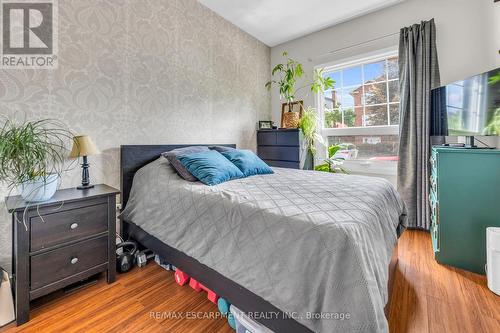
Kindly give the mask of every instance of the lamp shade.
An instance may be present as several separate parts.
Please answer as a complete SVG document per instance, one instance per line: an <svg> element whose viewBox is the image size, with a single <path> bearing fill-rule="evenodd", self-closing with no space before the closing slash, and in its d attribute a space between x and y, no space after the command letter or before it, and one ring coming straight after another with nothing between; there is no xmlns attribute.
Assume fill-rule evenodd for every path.
<svg viewBox="0 0 500 333"><path fill-rule="evenodd" d="M73 144L72 149L69 156L71 158L76 158L82 156L86 156L98 154L100 153L99 149L96 146L92 141L90 137L86 135L82 135L80 136L75 136L73 139Z"/></svg>

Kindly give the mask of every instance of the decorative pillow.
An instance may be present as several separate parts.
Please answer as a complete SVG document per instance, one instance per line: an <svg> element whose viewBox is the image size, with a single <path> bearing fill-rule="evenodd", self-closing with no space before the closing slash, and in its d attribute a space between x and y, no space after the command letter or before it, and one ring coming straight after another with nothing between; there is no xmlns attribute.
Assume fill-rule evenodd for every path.
<svg viewBox="0 0 500 333"><path fill-rule="evenodd" d="M239 169L220 153L213 150L181 155L177 156L179 160L190 173L202 182L210 186L219 184L226 181L244 177L243 173Z"/></svg>
<svg viewBox="0 0 500 333"><path fill-rule="evenodd" d="M249 150L244 150L235 149L227 151L221 152L221 154L234 164L245 176L245 177L260 174L270 174L274 173L272 169L263 161L255 154Z"/></svg>
<svg viewBox="0 0 500 333"><path fill-rule="evenodd" d="M220 153L227 151L236 150L235 148L223 146L210 146L209 149L217 151Z"/></svg>
<svg viewBox="0 0 500 333"><path fill-rule="evenodd" d="M178 156L182 154L198 153L199 152L209 151L209 148L204 146L190 146L188 147L175 149L161 154L167 159L180 176L185 180L193 182L199 180L191 174L178 159Z"/></svg>

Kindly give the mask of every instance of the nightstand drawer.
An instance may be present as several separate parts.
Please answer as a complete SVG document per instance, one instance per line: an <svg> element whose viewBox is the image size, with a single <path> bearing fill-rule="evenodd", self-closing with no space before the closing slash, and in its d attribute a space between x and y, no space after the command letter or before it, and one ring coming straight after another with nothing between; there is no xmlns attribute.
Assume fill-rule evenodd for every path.
<svg viewBox="0 0 500 333"><path fill-rule="evenodd" d="M30 257L31 267L31 290L37 289L52 283L79 273L89 269L93 267L107 262L107 247L108 235L97 238L81 242L54 250L41 254Z"/></svg>
<svg viewBox="0 0 500 333"><path fill-rule="evenodd" d="M66 242L97 234L106 231L108 227L108 207L107 203L73 209L39 216L35 216L31 218L31 252L48 248Z"/></svg>

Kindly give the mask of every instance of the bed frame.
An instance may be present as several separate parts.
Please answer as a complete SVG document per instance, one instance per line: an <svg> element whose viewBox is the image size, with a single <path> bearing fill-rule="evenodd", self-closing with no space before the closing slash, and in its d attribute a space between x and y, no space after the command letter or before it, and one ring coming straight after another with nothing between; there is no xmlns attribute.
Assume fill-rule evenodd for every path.
<svg viewBox="0 0 500 333"><path fill-rule="evenodd" d="M275 332L312 332L307 327L290 317L270 303L212 269L180 251L165 244L155 237L149 234L131 221L121 221L121 230L124 239L133 239L143 246L150 249L170 263L179 268L213 291L219 296L224 298L245 312L274 313L281 314L270 318L259 317L258 321ZM122 208L125 208L130 195L134 174L142 167L158 158L161 153L175 149L195 145L127 145L121 146L121 167L120 176L122 193L121 198ZM393 279L397 263L397 244L389 266L389 301L392 291ZM388 315L390 300L385 308L386 316ZM236 145L224 144L220 146L236 147ZM204 143L198 146L209 146Z"/></svg>

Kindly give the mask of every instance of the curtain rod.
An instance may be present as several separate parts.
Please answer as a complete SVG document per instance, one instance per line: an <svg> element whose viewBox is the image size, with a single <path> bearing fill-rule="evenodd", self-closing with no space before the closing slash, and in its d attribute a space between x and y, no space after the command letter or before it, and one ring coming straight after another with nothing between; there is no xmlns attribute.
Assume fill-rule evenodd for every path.
<svg viewBox="0 0 500 333"><path fill-rule="evenodd" d="M317 59L343 51L349 49L353 48L376 41L390 37L397 35L399 35L400 31L393 33L385 35L362 42L345 47L333 50L321 55L314 58L308 58L309 63L310 62Z"/></svg>

